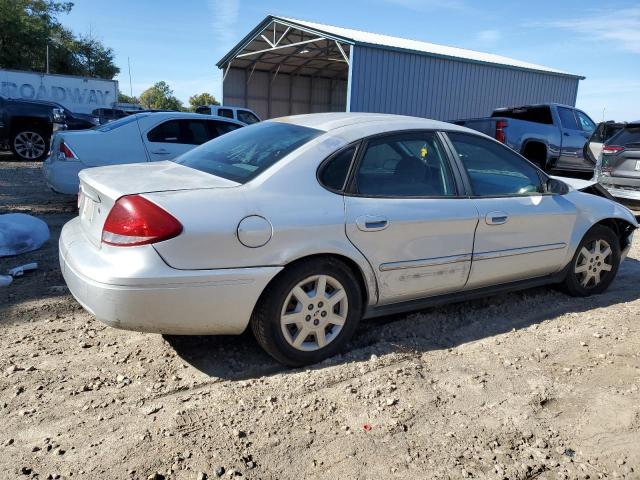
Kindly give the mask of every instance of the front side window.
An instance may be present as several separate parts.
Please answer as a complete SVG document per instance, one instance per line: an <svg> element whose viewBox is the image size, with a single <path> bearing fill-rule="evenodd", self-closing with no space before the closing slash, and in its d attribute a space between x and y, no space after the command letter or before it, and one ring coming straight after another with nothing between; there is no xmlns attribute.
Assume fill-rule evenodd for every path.
<svg viewBox="0 0 640 480"><path fill-rule="evenodd" d="M211 113L211 108L206 106L201 106L196 108L196 113L210 115Z"/></svg>
<svg viewBox="0 0 640 480"><path fill-rule="evenodd" d="M223 108L219 108L217 111L217 115L222 117L229 118L233 119L234 118L232 110Z"/></svg>
<svg viewBox="0 0 640 480"><path fill-rule="evenodd" d="M575 111L579 124L580 128L587 133L591 133L595 130L596 126L594 122L585 114L579 111Z"/></svg>
<svg viewBox="0 0 640 480"><path fill-rule="evenodd" d="M185 143L181 141L180 128L180 120L170 120L162 123L151 129L147 135L148 142L169 143Z"/></svg>
<svg viewBox="0 0 640 480"><path fill-rule="evenodd" d="M448 135L468 175L474 195L479 196L499 196L532 195L542 193L541 181L537 170L523 158L514 152L498 143L475 135L453 132L449 132Z"/></svg>
<svg viewBox="0 0 640 480"><path fill-rule="evenodd" d="M252 112L244 110L238 110L237 113L238 120L249 125L260 121L257 116L252 113Z"/></svg>
<svg viewBox="0 0 640 480"><path fill-rule="evenodd" d="M210 121L208 122L212 129L216 133L210 138L214 138L218 136L227 133L242 127L241 126L233 123L222 121Z"/></svg>
<svg viewBox="0 0 640 480"><path fill-rule="evenodd" d="M562 107L558 107L557 110L561 121L562 127L566 129L577 130L579 129L576 120L573 110L568 108Z"/></svg>
<svg viewBox="0 0 640 480"><path fill-rule="evenodd" d="M441 144L434 132L413 132L374 139L369 142L357 170L356 177L356 185L357 193L369 196L389 196L412 197L451 196L456 195L455 184Z"/></svg>
<svg viewBox="0 0 640 480"><path fill-rule="evenodd" d="M241 128L221 136L182 155L172 161L200 171L241 183L246 183L297 149L323 133L323 131L291 124L270 121L264 122Z"/></svg>

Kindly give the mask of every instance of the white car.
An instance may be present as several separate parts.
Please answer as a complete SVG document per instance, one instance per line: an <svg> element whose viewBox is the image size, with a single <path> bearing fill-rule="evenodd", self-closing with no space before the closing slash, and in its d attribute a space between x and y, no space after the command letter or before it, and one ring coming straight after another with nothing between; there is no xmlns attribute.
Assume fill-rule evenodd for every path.
<svg viewBox="0 0 640 480"><path fill-rule="evenodd" d="M89 130L75 131L59 131L52 138L50 154L43 165L43 171L48 186L58 193L76 195L79 189L78 173L85 168L121 164L170 160L212 139L245 125L240 122L226 118L216 117L206 118L199 114L175 112L144 112L131 115Z"/></svg>
<svg viewBox="0 0 640 480"><path fill-rule="evenodd" d="M101 321L118 328L169 334L241 334L250 324L259 343L277 360L293 366L317 362L341 350L355 331L360 319L422 308L426 306L542 284L560 283L571 295L584 296L603 292L615 277L619 265L628 253L637 221L628 209L606 198L588 182L581 182L578 191L545 173L506 146L478 132L451 124L410 117L357 113L326 113L279 118L239 129L196 148L171 162L90 169L81 173L80 216L65 224L59 240L61 269L72 295Z"/></svg>
<svg viewBox="0 0 640 480"><path fill-rule="evenodd" d="M196 113L223 117L237 120L247 125L260 122L261 120L255 112L247 108L226 106L227 105L204 105L196 108Z"/></svg>

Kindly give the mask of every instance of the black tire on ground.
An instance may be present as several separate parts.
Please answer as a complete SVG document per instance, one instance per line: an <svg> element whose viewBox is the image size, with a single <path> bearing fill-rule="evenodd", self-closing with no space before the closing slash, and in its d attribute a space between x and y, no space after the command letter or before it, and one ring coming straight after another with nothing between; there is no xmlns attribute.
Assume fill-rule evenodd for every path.
<svg viewBox="0 0 640 480"><path fill-rule="evenodd" d="M595 225L586 233L576 251L569 267L565 280L562 284L563 290L571 296L584 297L604 292L615 278L619 267L621 254L618 236L611 229L601 225ZM610 271L599 271L600 281L596 282L592 275L587 284L584 283L586 276L598 271L600 264L606 264L611 266ZM600 249L604 252L600 255L595 255L585 261L584 249L590 252L595 251L597 242L600 242ZM607 252L602 242L606 242L610 251ZM576 270L583 270L578 274Z"/></svg>
<svg viewBox="0 0 640 480"><path fill-rule="evenodd" d="M255 308L250 322L254 336L265 351L278 361L286 365L295 367L319 362L340 352L352 336L355 331L363 313L363 298L360 284L349 267L339 260L332 258L317 258L300 262L288 267L265 289ZM345 321L338 333L325 346L313 351L303 351L294 347L285 338L281 324L281 316L286 303L291 304L290 295L297 285L315 275L327 275L338 281L345 291L347 304ZM328 326L329 335L333 330L334 326Z"/></svg>
<svg viewBox="0 0 640 480"><path fill-rule="evenodd" d="M17 159L28 161L40 161L44 159L49 151L49 138L42 130L35 127L26 127L26 126L15 130L11 136L10 147L13 154Z"/></svg>

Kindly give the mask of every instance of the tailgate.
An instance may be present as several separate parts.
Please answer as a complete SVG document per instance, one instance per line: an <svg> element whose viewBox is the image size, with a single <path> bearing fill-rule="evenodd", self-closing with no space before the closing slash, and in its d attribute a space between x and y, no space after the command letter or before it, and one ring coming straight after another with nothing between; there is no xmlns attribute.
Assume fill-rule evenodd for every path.
<svg viewBox="0 0 640 480"><path fill-rule="evenodd" d="M636 178L640 179L640 146L638 147L627 147L623 152L612 158L605 157L605 161L610 163L612 177Z"/></svg>

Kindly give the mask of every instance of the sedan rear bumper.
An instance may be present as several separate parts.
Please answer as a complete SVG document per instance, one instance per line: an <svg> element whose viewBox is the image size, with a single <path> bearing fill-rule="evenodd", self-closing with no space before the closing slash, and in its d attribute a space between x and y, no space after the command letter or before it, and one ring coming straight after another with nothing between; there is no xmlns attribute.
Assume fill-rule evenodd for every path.
<svg viewBox="0 0 640 480"><path fill-rule="evenodd" d="M115 328L145 332L182 335L209 335L240 334L245 330L256 302L268 283L283 267L264 267L214 270L177 270L167 266L152 246L96 248L81 231L80 220L76 218L65 225L60 237L60 263L63 275L71 292L81 305L99 320Z"/></svg>

